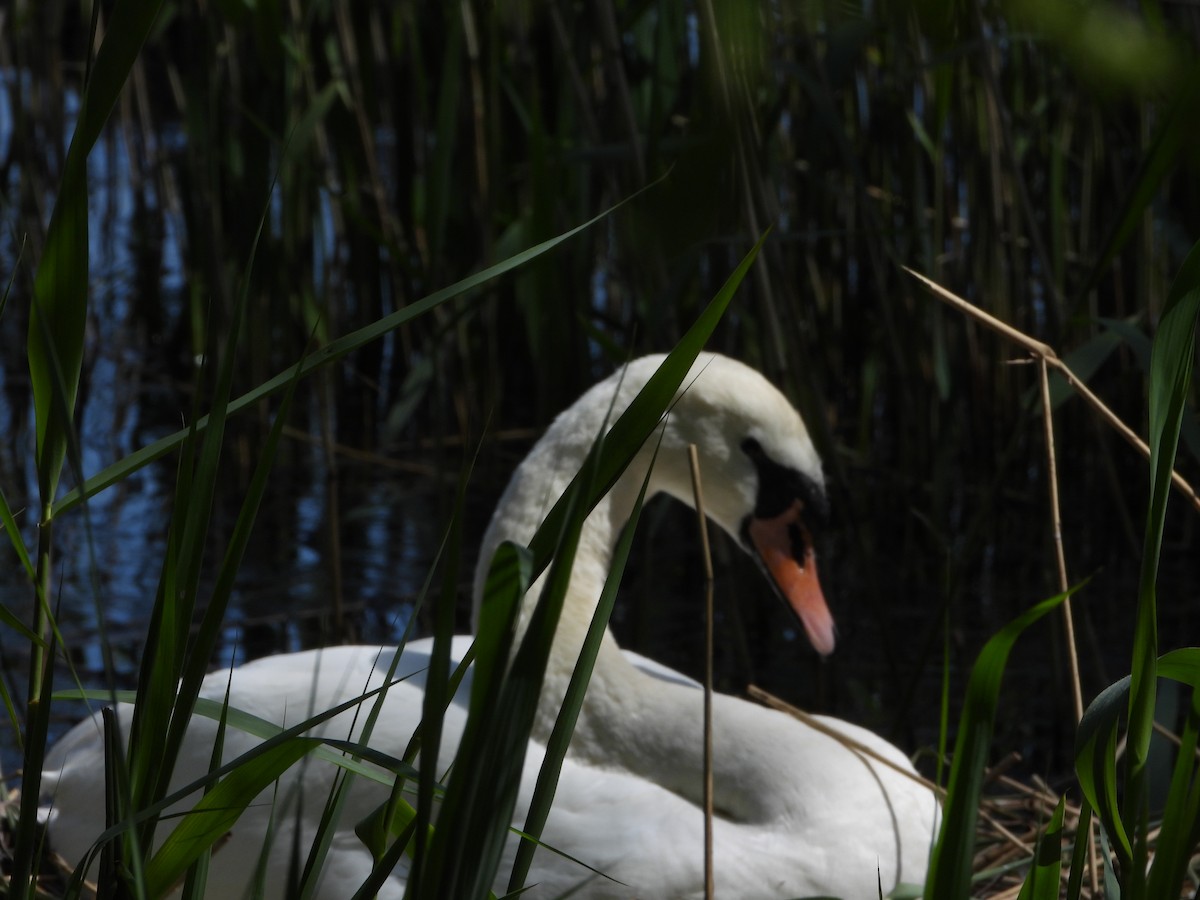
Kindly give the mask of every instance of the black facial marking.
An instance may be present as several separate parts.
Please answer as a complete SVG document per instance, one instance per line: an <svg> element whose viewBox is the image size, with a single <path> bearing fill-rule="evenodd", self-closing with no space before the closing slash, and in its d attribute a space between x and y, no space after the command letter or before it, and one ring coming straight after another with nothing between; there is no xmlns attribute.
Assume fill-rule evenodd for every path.
<svg viewBox="0 0 1200 900"><path fill-rule="evenodd" d="M797 500L801 500L805 527L796 525L790 529L793 547L805 546L810 542L804 532L810 529L821 532L828 519L828 503L823 490L813 479L792 468L777 463L769 457L756 439L747 437L742 443L742 448L754 465L758 475L758 485L755 508L753 512L754 517L762 519L773 518L783 513Z"/></svg>
<svg viewBox="0 0 1200 900"><path fill-rule="evenodd" d="M806 557L806 553L812 542L808 530L799 522L794 522L788 525L788 534L793 558L802 564Z"/></svg>

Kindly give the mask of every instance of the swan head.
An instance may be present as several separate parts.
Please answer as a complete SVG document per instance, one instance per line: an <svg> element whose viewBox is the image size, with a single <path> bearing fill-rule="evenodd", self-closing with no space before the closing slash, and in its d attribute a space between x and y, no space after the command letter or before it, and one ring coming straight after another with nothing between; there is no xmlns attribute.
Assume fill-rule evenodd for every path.
<svg viewBox="0 0 1200 900"><path fill-rule="evenodd" d="M686 459L680 464L676 450L695 443L699 458L704 512L757 561L772 585L800 620L810 643L823 656L835 648L835 627L818 578L814 537L829 520L821 463L802 418L785 396L757 371L737 361L715 354L703 354L682 386L678 402L668 415L662 448L677 457L663 461L659 488L690 504L694 503L690 472Z"/></svg>
<svg viewBox="0 0 1200 900"><path fill-rule="evenodd" d="M717 353L699 355L661 426L661 443L653 435L613 489L590 515L583 548L576 557L571 584L586 585L581 595L597 595L607 576L611 549L631 511L652 459L648 495L662 491L694 506L688 446L697 446L704 512L757 561L777 591L800 619L810 643L822 656L833 652L835 640L833 621L819 583L813 539L827 518L822 467L802 418L783 394L755 369ZM486 565L503 539L526 544L581 465L596 435L630 404L666 357L655 354L635 360L592 388L558 417L513 475L485 536L475 582L476 615L486 579ZM522 632L539 591L531 591L517 628ZM586 629L594 605L578 607L580 629Z"/></svg>

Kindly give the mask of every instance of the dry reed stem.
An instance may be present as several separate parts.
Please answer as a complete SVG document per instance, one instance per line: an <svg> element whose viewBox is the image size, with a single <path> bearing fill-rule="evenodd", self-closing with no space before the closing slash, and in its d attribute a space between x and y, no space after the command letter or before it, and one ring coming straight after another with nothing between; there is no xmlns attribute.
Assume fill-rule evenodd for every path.
<svg viewBox="0 0 1200 900"><path fill-rule="evenodd" d="M1047 357L1039 354L1038 359L1044 424L1053 535L1055 547L1060 593L1066 593L1069 587L1062 531L1062 523L1058 492L1056 455L1053 425L1053 411L1050 395ZM1073 620L1071 598L1066 596L1061 607L1070 672L1075 718L1077 725L1083 715L1083 703L1077 644ZM1089 882L1094 894L1099 889L1099 863L1093 838L1094 822L1089 818L1087 829Z"/></svg>
<svg viewBox="0 0 1200 900"><path fill-rule="evenodd" d="M1033 858L1036 850L1030 845L1029 841L1018 836L1002 824L981 806L977 814L989 825L995 829L997 833L1023 856Z"/></svg>
<svg viewBox="0 0 1200 900"><path fill-rule="evenodd" d="M1057 370L1074 390L1113 428L1148 460L1150 453L1148 445L1087 387L1057 355L1052 348L1005 323L944 288L925 276L907 267L902 267L904 271L918 280L937 297L1021 346L1036 357L1044 358L1047 364ZM1196 510L1200 512L1200 497L1190 483L1176 471L1172 471L1172 483L1188 500Z"/></svg>
<svg viewBox="0 0 1200 900"><path fill-rule="evenodd" d="M905 271L920 281L936 296L1026 349L1038 360L1047 460L1052 524L1060 591L1065 593L1069 587L1064 551L1058 490L1052 407L1050 398L1048 368L1051 364L1063 374L1069 384L1087 400L1114 427L1149 459L1149 447L1076 377L1050 346L1033 338L973 305L920 274L905 266ZM1062 608L1076 722L1082 719L1083 712L1082 690L1070 597L1063 601ZM1090 886L1095 894L1099 886L1099 863L1093 838L1093 823L1089 820L1087 832ZM1200 510L1194 489L1174 471L1171 478L1190 498Z"/></svg>
<svg viewBox="0 0 1200 900"><path fill-rule="evenodd" d="M1177 748L1182 748L1182 740L1179 736L1156 721L1153 724L1153 729ZM1193 752L1198 759L1200 759L1200 748L1196 748Z"/></svg>
<svg viewBox="0 0 1200 900"><path fill-rule="evenodd" d="M748 692L752 698L765 705L793 716L809 727L837 741L847 748L887 767L934 792L940 797L945 798L946 790L931 781L900 766L849 736L823 723L810 714L791 705L755 685L749 685Z"/></svg>
<svg viewBox="0 0 1200 900"><path fill-rule="evenodd" d="M1048 470L1048 484L1050 496L1053 538L1055 547L1060 592L1066 593L1069 587L1062 530L1062 523L1057 480L1057 471L1052 409L1050 397L1048 371L1046 357L1040 356L1039 367ZM1064 600L1062 606L1070 668L1076 723L1083 717L1083 705L1078 658L1070 597Z"/></svg>
<svg viewBox="0 0 1200 900"><path fill-rule="evenodd" d="M714 814L712 756L712 705L713 683L714 631L713 601L714 597L714 577L703 497L697 447L689 443L688 451L691 476L705 575L705 653L703 721L703 771L705 894L706 900L712 900L715 895L715 885L713 869L713 818Z"/></svg>

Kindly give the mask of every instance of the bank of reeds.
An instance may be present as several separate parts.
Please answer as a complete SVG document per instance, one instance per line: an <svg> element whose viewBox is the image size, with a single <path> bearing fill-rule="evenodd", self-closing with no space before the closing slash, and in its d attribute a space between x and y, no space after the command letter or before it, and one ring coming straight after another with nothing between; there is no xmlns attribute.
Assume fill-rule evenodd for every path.
<svg viewBox="0 0 1200 900"><path fill-rule="evenodd" d="M1148 421L1152 476L1075 402L1056 390L1068 543L1081 573L1140 559L1135 592L1083 611L1084 697L1096 698L1077 731L1063 665L1046 650L1040 662L1058 700L1048 732L1068 741L1077 780L1022 882L1030 897L1083 893L1083 854L1052 851L1075 811L1102 826L1106 878L1127 897L1175 897L1197 837L1196 702L1182 711L1166 794L1152 803L1145 782L1159 680L1196 683L1186 612L1160 604L1159 552L1194 554L1193 513L1167 509L1167 479L1182 429L1187 467L1200 458L1190 408L1197 274L1195 172L1184 162L1195 147L1195 31L1192 10L1061 4L847 6L723 4L370 5L339 3L16 2L3 16L0 65L13 119L3 161L5 290L0 312L5 388L10 432L32 419L36 499L20 477L1 483L6 534L34 602L1 609L4 628L29 647L27 675L4 682L10 729L22 752L23 799L13 844L12 895L32 896L38 775L59 683L55 521L88 515L84 498L162 457L177 475L160 591L147 630L138 729L158 730L177 748L196 682L208 666L295 390L305 427L327 446L402 444L417 435L476 435L491 409L500 424L542 422L624 354L675 345L768 224L776 227L712 344L755 362L799 399L828 463L836 500L853 526L845 554L880 562L844 579L864 600L856 615L888 622L890 596L911 592L930 599L916 648L883 647L887 665L910 676L882 691L889 714L877 724L910 735L921 670L947 679L939 737L950 760L947 837L938 849L934 897L968 896L985 769L1021 732L1000 688L1012 620L1032 619L1006 599L979 613L980 585L1011 578L1028 599L1055 594L1034 379L1004 365L1012 350L924 297L898 265L916 268L1070 356L1078 372L1136 427ZM184 430L93 473L85 470L77 427L98 352L87 336L109 316L157 335L167 378L191 386ZM138 822L106 844L107 862L154 890L170 884L195 860L145 854L167 779L136 742L112 754L113 776L129 784L112 816ZM234 528L203 552L239 431L262 446L240 481ZM112 278L101 198L133 202L137 264ZM380 858L390 861L427 825L432 775L415 775L417 804L381 824ZM243 770L257 785L314 745L279 735ZM469 834L436 831L430 857L450 872ZM952 635L985 614L1000 643L959 646ZM428 603L439 634L449 634L452 580ZM664 181L587 230L572 230L670 171ZM1194 572L1175 564L1169 591L1194 592ZM1093 634L1119 620L1127 651ZM474 822L493 844L506 818ZM476 887L492 883L486 866L464 868ZM978 656L964 704L959 670ZM1169 614L1174 627L1160 649L1157 623ZM168 287L158 273L178 267L184 276ZM453 571L454 528L442 563Z"/></svg>

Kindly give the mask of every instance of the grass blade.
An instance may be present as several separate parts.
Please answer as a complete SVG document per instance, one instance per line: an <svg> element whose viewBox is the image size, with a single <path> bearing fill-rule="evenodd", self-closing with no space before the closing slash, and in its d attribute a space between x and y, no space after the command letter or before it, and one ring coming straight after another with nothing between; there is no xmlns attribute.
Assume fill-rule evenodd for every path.
<svg viewBox="0 0 1200 900"><path fill-rule="evenodd" d="M1148 854L1141 825L1145 811L1145 769L1150 745L1156 696L1156 663L1158 651L1156 585L1166 511L1184 409L1190 390L1196 338L1196 321L1200 308L1200 241L1190 251L1171 288L1152 348L1149 392L1150 498L1143 553L1133 645L1128 732L1126 744L1126 780L1123 810L1126 823L1140 823L1133 843L1133 861L1125 876L1135 885L1132 895L1137 896Z"/></svg>
<svg viewBox="0 0 1200 900"><path fill-rule="evenodd" d="M415 888L419 888L429 829L433 819L434 788L437 781L443 719L446 709L452 698L450 683L450 652L454 629L465 500L469 467L461 475L447 545L450 552L445 562L442 593L434 611L434 642L425 684L422 712L421 759L419 770L413 857L410 876Z"/></svg>
<svg viewBox="0 0 1200 900"><path fill-rule="evenodd" d="M1086 710L1076 735L1076 773L1087 802L1100 816L1108 839L1117 838L1113 848L1122 870L1127 872L1134 850L1129 821L1122 818L1118 801L1119 793L1116 764L1119 742L1118 725L1130 702L1132 677L1126 676L1102 691ZM1156 673L1159 678L1170 678L1188 686L1195 692L1200 688L1200 649L1186 648L1166 654L1157 660ZM1195 817L1187 818L1187 812L1178 807L1171 815L1173 823L1169 834L1165 815L1159 841L1182 841L1192 848L1196 840L1189 837L1197 826ZM1194 753L1177 759L1169 807L1195 801L1182 787L1193 776L1190 767L1181 775L1180 766L1194 767ZM1195 741L1195 736L1189 732L1188 740ZM1156 894L1144 892L1143 896L1152 897Z"/></svg>
<svg viewBox="0 0 1200 900"><path fill-rule="evenodd" d="M599 600L564 697L563 704L547 744L523 830L529 838L519 845L507 889L510 894L523 888L550 810L563 761L569 746L605 631L614 606L624 570L632 545L650 477L654 464L652 460L634 505L629 521L623 530L613 553L609 574Z"/></svg>
<svg viewBox="0 0 1200 900"><path fill-rule="evenodd" d="M562 534L542 594L527 633L507 671L499 680L496 705L480 710L479 723L469 742L465 733L446 792L439 820L429 851L428 869L421 897L486 896L499 864L517 796L550 643L538 641L538 626L548 617L556 620L568 587L575 551L587 512L580 501L587 482L574 482L567 494L566 531Z"/></svg>
<svg viewBox="0 0 1200 900"><path fill-rule="evenodd" d="M1200 837L1200 780L1197 776L1197 745L1200 732L1200 692L1193 687L1189 711L1178 748L1165 808L1162 815L1158 838L1155 844L1154 857L1147 885L1147 897L1174 897L1183 895L1183 882L1188 873L1192 853Z"/></svg>
<svg viewBox="0 0 1200 900"><path fill-rule="evenodd" d="M516 608L511 577L498 599L485 592L478 642L479 651L471 711L440 815L421 896L482 896L492 883L508 831L543 678L570 573L570 565L583 520L606 493L653 432L766 240L763 235L696 321L604 437L594 445L582 467L529 542L531 574L535 580L549 563L547 581L508 672L500 677ZM485 626L504 628L500 633L484 631ZM511 549L506 551L508 569L512 570Z"/></svg>
<svg viewBox="0 0 1200 900"><path fill-rule="evenodd" d="M1089 852L1090 842L1077 837L1072 855L1065 900L1080 900L1084 875L1089 865ZM1080 805L1080 813L1076 828L1076 836L1091 834L1092 808L1085 798Z"/></svg>
<svg viewBox="0 0 1200 900"><path fill-rule="evenodd" d="M928 895L934 897L968 897L970 893L976 826L985 768L988 757L1002 678L1009 654L1017 638L1028 628L1057 607L1078 588L1074 588L1039 603L1009 623L988 641L976 660L969 679L965 704L959 727L939 837L934 850L927 882Z"/></svg>
<svg viewBox="0 0 1200 900"><path fill-rule="evenodd" d="M1017 900L1058 900L1060 893L1060 879L1062 852L1063 821L1065 804L1061 797L1044 832L1038 836L1034 862Z"/></svg>
<svg viewBox="0 0 1200 900"><path fill-rule="evenodd" d="M659 183L661 178L586 222L435 292L316 350L302 363L300 377L304 377L316 370L340 359L447 301L470 291L542 255L601 221ZM160 459L177 447L187 438L188 429L182 429L130 454L88 479L82 487L71 490L55 503L53 510L56 515L72 508L84 500L117 483L150 463ZM293 376L290 368L228 403L227 415L232 415L282 390ZM202 431L210 425L206 415L195 422L196 431Z"/></svg>
<svg viewBox="0 0 1200 900"><path fill-rule="evenodd" d="M753 264L768 236L769 230L759 240L742 261L699 317L605 437L605 455L599 460L595 481L587 505L588 509L609 491L628 463L641 448L657 425L658 417L666 410L690 368L722 316L737 289ZM559 533L566 500L566 494L546 517L545 524L530 542L535 578L550 560L553 536Z"/></svg>
<svg viewBox="0 0 1200 900"><path fill-rule="evenodd" d="M1116 841L1115 850L1123 868L1127 866L1132 856L1132 843L1120 811L1116 767L1118 741L1118 721L1128 706L1129 676L1104 689L1089 705L1077 728L1075 749L1076 775L1088 803L1098 814L1109 835Z"/></svg>
<svg viewBox="0 0 1200 900"><path fill-rule="evenodd" d="M230 829L247 806L289 768L321 743L317 738L293 737L238 765L195 805L171 833L148 863L145 875L147 892L154 897L165 895L180 880L191 865Z"/></svg>
<svg viewBox="0 0 1200 900"><path fill-rule="evenodd" d="M113 7L108 29L80 100L80 109L65 162L40 261L35 274L27 341L27 350L35 416L36 443L35 456L41 507L35 583L35 634L44 638L52 628L48 607L53 508L61 471L71 440L73 412L77 398L87 314L89 262L87 160L156 17L161 0L139 3L124 0ZM21 821L35 822L49 724L50 704L44 698L53 690L52 647L35 640L29 666L28 710L24 746ZM11 874L11 897L29 897L35 891L34 862L36 831L32 826L18 830Z"/></svg>

